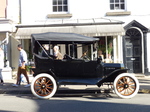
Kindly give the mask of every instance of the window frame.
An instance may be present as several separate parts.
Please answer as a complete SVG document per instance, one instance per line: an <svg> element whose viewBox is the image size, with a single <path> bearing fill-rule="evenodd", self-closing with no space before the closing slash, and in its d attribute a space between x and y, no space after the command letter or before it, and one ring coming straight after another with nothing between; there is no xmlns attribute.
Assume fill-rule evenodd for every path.
<svg viewBox="0 0 150 112"><path fill-rule="evenodd" d="M116 62L116 60L112 59L118 55L116 53L114 56L115 51L117 50L115 46L114 41L115 40L113 36L103 36L98 38L101 38L98 43L98 54L100 57L99 51L101 51L102 55L101 53L102 57L102 61L106 63L112 63Z"/></svg>
<svg viewBox="0 0 150 112"><path fill-rule="evenodd" d="M110 11L125 11L126 9L126 0L124 0L124 2L121 1L123 0L110 0L109 3L109 7ZM124 4L124 8L122 10L121 5ZM115 8L115 5L117 5L117 3L119 8ZM112 9L111 6L111 5L114 5ZM112 2L111 3L111 1L112 1Z"/></svg>
<svg viewBox="0 0 150 112"><path fill-rule="evenodd" d="M52 12L55 13L68 13L69 12L68 1L69 0L52 0ZM54 10L54 6L55 7L57 8L55 12ZM63 3L66 1L66 4ZM55 5L54 2L57 2ZM64 7L66 7L66 11L65 8ZM60 2L62 3L59 3ZM60 9L59 10L59 8L60 8Z"/></svg>

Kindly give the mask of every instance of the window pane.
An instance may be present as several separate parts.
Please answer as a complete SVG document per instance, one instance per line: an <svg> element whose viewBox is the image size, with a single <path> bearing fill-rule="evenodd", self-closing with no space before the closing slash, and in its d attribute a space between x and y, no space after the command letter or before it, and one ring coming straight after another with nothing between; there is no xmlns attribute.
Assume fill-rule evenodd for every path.
<svg viewBox="0 0 150 112"><path fill-rule="evenodd" d="M113 54L113 37L107 37L107 45L108 43L107 47L107 51L109 56L107 57L114 55ZM110 57L110 58L111 58L112 57Z"/></svg>
<svg viewBox="0 0 150 112"><path fill-rule="evenodd" d="M115 4L115 9L120 9L119 6L119 4Z"/></svg>
<svg viewBox="0 0 150 112"><path fill-rule="evenodd" d="M57 5L57 0L53 0L53 5Z"/></svg>
<svg viewBox="0 0 150 112"><path fill-rule="evenodd" d="M131 47L127 47L127 53L126 51L127 55L126 53L127 57L133 56L132 55L132 51Z"/></svg>
<svg viewBox="0 0 150 112"><path fill-rule="evenodd" d="M132 45L132 43L130 39L131 38L127 38L125 39L126 41L126 45Z"/></svg>
<svg viewBox="0 0 150 112"><path fill-rule="evenodd" d="M114 5L112 4L110 4L110 9L114 9Z"/></svg>
<svg viewBox="0 0 150 112"><path fill-rule="evenodd" d="M58 6L58 12L62 12L62 6Z"/></svg>
<svg viewBox="0 0 150 112"><path fill-rule="evenodd" d="M100 40L98 44L98 56L102 56L103 61L106 63L114 62L113 61L113 37L100 37Z"/></svg>
<svg viewBox="0 0 150 112"><path fill-rule="evenodd" d="M114 3L114 0L110 0L110 3Z"/></svg>
<svg viewBox="0 0 150 112"><path fill-rule="evenodd" d="M57 12L57 6L53 6L53 12Z"/></svg>
<svg viewBox="0 0 150 112"><path fill-rule="evenodd" d="M121 4L121 9L125 9L124 4Z"/></svg>
<svg viewBox="0 0 150 112"><path fill-rule="evenodd" d="M58 0L58 5L62 5L62 0Z"/></svg>
<svg viewBox="0 0 150 112"><path fill-rule="evenodd" d="M67 6L62 7L64 8L63 11L68 11L68 10Z"/></svg>
<svg viewBox="0 0 150 112"><path fill-rule="evenodd" d="M67 12L68 10L68 6L67 2L68 4L67 0L53 0L53 12L62 12L63 11Z"/></svg>
<svg viewBox="0 0 150 112"><path fill-rule="evenodd" d="M121 0L119 1L124 3L124 0Z"/></svg>
<svg viewBox="0 0 150 112"><path fill-rule="evenodd" d="M63 0L63 4L67 5L67 0Z"/></svg>
<svg viewBox="0 0 150 112"><path fill-rule="evenodd" d="M115 0L115 3L119 3L119 0Z"/></svg>

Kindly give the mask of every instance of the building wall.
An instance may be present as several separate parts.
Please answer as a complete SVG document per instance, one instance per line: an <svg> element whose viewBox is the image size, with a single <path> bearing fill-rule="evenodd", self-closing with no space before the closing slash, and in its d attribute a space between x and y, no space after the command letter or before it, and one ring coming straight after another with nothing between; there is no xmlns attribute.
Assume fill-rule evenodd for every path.
<svg viewBox="0 0 150 112"><path fill-rule="evenodd" d="M5 18L6 16L6 0L0 0L0 18Z"/></svg>
<svg viewBox="0 0 150 112"><path fill-rule="evenodd" d="M7 2L8 4L7 0L0 0L0 44L4 51L5 62L6 60L8 61L4 63L6 64L5 65L2 71L3 78L4 80L7 79L12 79L12 70L9 65L10 65L10 60L11 62L10 57L10 46L9 37L9 33L7 32L11 32L13 28L12 27L11 20L7 19L7 4L8 6Z"/></svg>
<svg viewBox="0 0 150 112"><path fill-rule="evenodd" d="M126 0L127 2L127 11L131 11L131 14L134 15L142 15L140 16L145 15L149 13L149 10L146 8L149 8L149 0Z"/></svg>
<svg viewBox="0 0 150 112"><path fill-rule="evenodd" d="M73 18L97 18L105 16L106 11L110 10L109 9L109 5L107 5L109 2L109 0L70 0L70 6L69 4L70 9L70 13L73 14Z"/></svg>
<svg viewBox="0 0 150 112"><path fill-rule="evenodd" d="M150 1L146 0L137 0L139 1L133 0L126 0L126 10L120 11L122 10L119 10L115 11L117 10L110 11L116 13L116 15L110 16L106 15L105 17L111 19L121 20L122 21L126 23L122 24L125 26L131 22L131 21L135 20L147 28L150 28L150 21L149 23L150 17L149 6L148 2ZM147 51L147 60L148 58L147 62L146 62L148 66L145 69L148 69L148 72L150 72L150 52L148 49ZM129 12L131 13L127 15L121 14L123 15L117 15L117 12ZM148 33L147 36L147 42L149 42L150 35ZM149 48L149 46L147 43L147 48ZM143 64L142 66L144 67L144 63ZM144 71L143 69L143 74L144 72ZM142 61L144 62L144 60Z"/></svg>
<svg viewBox="0 0 150 112"><path fill-rule="evenodd" d="M150 72L150 52L149 47L150 49L150 43L149 45L150 41L150 33L148 33L147 38L147 55L148 61L147 59L148 65L147 64L148 68L148 72Z"/></svg>
<svg viewBox="0 0 150 112"><path fill-rule="evenodd" d="M126 0L126 9L124 10L110 10L110 5L109 0L68 0L69 11L66 13L72 14L72 16L71 18L93 18L104 17L108 17L109 19L109 16L106 16L106 13L109 12L127 12L127 11L131 12L131 14L126 16L125 15L117 16L119 15L115 16L122 21L127 20L125 21L130 21L130 20L135 18L149 15L149 10L146 9L149 7L148 4L149 6L148 2L150 1L146 0L142 1L143 0ZM58 13L56 13L52 12L52 0L21 0L21 4L22 4L21 8L22 8L21 12L22 18L22 24L25 24L32 23L32 24L40 22L44 20L54 19L58 19L56 18L47 18L47 15L50 14L64 14L64 12ZM126 19L121 17L127 17ZM70 19L69 18L65 18L68 19ZM146 6L147 8L145 8Z"/></svg>
<svg viewBox="0 0 150 112"><path fill-rule="evenodd" d="M9 2L8 4L9 8L8 13L8 17L16 21L18 20L18 22L21 16L21 21L19 21L23 24L29 24L27 25L36 24L48 24L49 19L50 20L65 19L77 19L84 18L82 19L95 18L105 18L119 20L125 22L124 26L131 22L132 20L136 20L137 21L143 25L148 28L150 27L150 21L149 23L150 18L149 7L149 0L125 0L126 2L126 6L125 10L110 10L110 0L68 0L68 5L69 9L67 13L56 13L52 12L52 0L20 0L21 1L21 10L19 6L16 9L15 7L19 1L19 0L17 0L14 2L15 0L8 0ZM117 37L114 42L117 41L121 43L115 43L117 50L115 51L116 55L118 52L118 56L116 58L120 59L119 60L119 61L124 59L121 58L123 58L120 46L122 46L121 41L121 39L117 39ZM71 14L72 16L68 18L50 18L46 17L50 14ZM114 13L117 15L109 16L107 15L107 13ZM147 35L147 38L150 38L150 35ZM150 69L150 65L148 61L148 66ZM147 51L149 56L150 52L149 54L150 51ZM148 60L150 60L149 57ZM18 12L21 11L20 13ZM117 14L120 13L119 15ZM16 18L19 17L18 19ZM13 8L14 6L14 10ZM126 13L127 11L127 15Z"/></svg>
<svg viewBox="0 0 150 112"><path fill-rule="evenodd" d="M142 24L148 27L149 29L150 23L150 22L148 22L150 18L150 15L149 8L150 10L148 2L150 1L146 0L137 0L139 1L135 0L126 0L126 10L111 10L111 12L123 12L121 13L126 12L130 12L130 14L126 15L122 14L120 15L116 15L118 14L111 16L106 16L108 15L104 16L107 18L120 20L125 22L124 26L133 20L136 20Z"/></svg>
<svg viewBox="0 0 150 112"><path fill-rule="evenodd" d="M96 18L105 16L106 11L109 9L109 5L107 5L109 0L102 0L104 1L98 0L68 0L69 11L68 12L68 13L73 15L72 16L71 18ZM31 0L22 0L22 13L21 11L22 19L22 24L26 24L31 23L33 24L43 20L48 20L52 18L47 18L47 15L50 14L65 14L63 13L56 13L52 12L52 0ZM67 19L69 19L68 17Z"/></svg>
<svg viewBox="0 0 150 112"><path fill-rule="evenodd" d="M19 2L21 0L7 0L7 19L8 19L12 20L14 24L20 23L19 22L20 19L19 10L20 12L19 7L20 9Z"/></svg>

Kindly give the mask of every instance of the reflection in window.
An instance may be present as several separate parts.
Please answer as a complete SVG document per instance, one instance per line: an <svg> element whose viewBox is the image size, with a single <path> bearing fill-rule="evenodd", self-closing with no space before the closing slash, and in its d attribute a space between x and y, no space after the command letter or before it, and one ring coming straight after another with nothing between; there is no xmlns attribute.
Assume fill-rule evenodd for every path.
<svg viewBox="0 0 150 112"><path fill-rule="evenodd" d="M113 61L113 37L109 36L111 37L100 37L100 40L98 44L99 48L98 46L98 56L101 56L104 62L108 63L112 63Z"/></svg>
<svg viewBox="0 0 150 112"><path fill-rule="evenodd" d="M110 0L110 9L113 10L125 10L125 0Z"/></svg>
<svg viewBox="0 0 150 112"><path fill-rule="evenodd" d="M126 53L127 57L131 57L132 55L132 48L131 47L127 47L127 55Z"/></svg>
<svg viewBox="0 0 150 112"><path fill-rule="evenodd" d="M67 0L53 0L53 12L67 12L68 10L68 4Z"/></svg>

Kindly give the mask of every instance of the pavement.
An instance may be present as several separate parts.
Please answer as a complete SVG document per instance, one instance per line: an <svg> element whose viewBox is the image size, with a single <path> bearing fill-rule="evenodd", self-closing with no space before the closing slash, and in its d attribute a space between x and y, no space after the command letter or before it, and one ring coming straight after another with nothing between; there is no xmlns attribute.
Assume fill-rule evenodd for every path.
<svg viewBox="0 0 150 112"><path fill-rule="evenodd" d="M14 78L10 80L4 80L5 84L4 82L4 85L0 85L0 94L17 94L15 95L20 94L32 94L30 88L30 87L25 88L24 86L28 83L24 82L24 83L22 82L20 86L16 87L14 87L11 85L16 83L16 79ZM103 90L107 89L106 90L108 89L108 86L105 85L100 87L99 89L95 84L95 86L91 85L87 86L79 85L71 85L67 86L60 86L59 90L58 88L58 93L64 93L64 91L68 93L69 92L71 91L69 90L76 90L72 92L79 93L81 93L81 89L83 93L83 90L86 90L86 92L95 92L99 90L103 91ZM148 76L141 74L143 75L139 74L135 74L135 75L139 81L140 87L139 93L150 93L150 75L146 75ZM30 82L31 82L33 78L32 75L29 75L29 78ZM108 92L108 91L104 91L107 92Z"/></svg>

